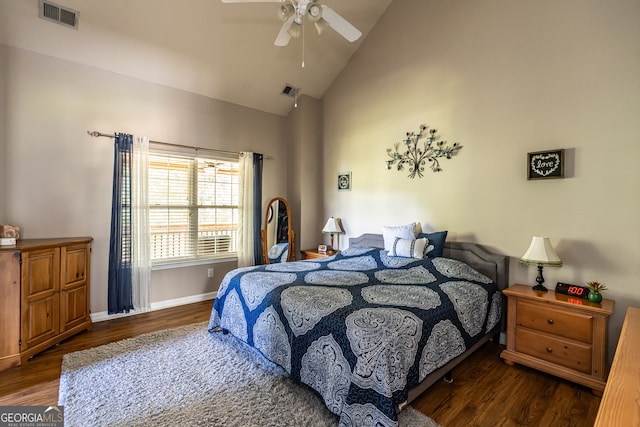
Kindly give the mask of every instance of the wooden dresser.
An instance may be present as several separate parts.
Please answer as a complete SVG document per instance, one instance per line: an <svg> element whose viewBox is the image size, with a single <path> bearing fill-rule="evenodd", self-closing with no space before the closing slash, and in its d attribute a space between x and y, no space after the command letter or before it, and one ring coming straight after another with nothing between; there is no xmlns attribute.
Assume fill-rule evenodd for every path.
<svg viewBox="0 0 640 427"><path fill-rule="evenodd" d="M601 395L605 387L607 375L606 362L607 332L607 321L613 311L614 301L605 299L600 303L592 303L588 300L555 293L554 291L542 292L534 291L531 286L515 284L502 291L508 297L507 318L507 348L500 354L507 364L518 363L565 379L591 388L595 394Z"/></svg>
<svg viewBox="0 0 640 427"><path fill-rule="evenodd" d="M640 426L640 308L630 307L627 311L608 380L595 422L594 427L617 427Z"/></svg>
<svg viewBox="0 0 640 427"><path fill-rule="evenodd" d="M0 246L0 334L0 371L25 363L33 355L83 330L91 330L90 309L90 247L91 237L44 239L21 239L14 246Z"/></svg>

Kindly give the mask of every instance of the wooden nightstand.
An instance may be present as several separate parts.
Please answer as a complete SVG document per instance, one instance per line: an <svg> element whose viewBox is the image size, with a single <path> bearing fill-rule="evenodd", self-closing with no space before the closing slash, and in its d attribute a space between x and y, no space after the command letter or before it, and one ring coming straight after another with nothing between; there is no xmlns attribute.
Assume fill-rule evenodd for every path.
<svg viewBox="0 0 640 427"><path fill-rule="evenodd" d="M614 301L605 299L600 303L592 303L587 300L555 293L554 291L542 292L534 291L531 286L515 284L502 291L508 297L507 320L507 348L500 354L506 363L511 365L518 363L565 379L591 388L595 394L601 395L606 383L607 372L606 367L607 327L608 317L613 313Z"/></svg>
<svg viewBox="0 0 640 427"><path fill-rule="evenodd" d="M309 259L321 258L334 255L340 253L340 251L329 250L328 249L326 253L319 253L316 247L315 249L301 250L301 258L302 260Z"/></svg>

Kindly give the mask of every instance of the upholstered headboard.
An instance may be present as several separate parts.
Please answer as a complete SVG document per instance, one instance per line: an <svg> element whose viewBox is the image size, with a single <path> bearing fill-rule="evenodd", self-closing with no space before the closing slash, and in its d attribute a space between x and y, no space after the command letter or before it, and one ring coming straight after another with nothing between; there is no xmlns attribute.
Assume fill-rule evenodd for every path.
<svg viewBox="0 0 640 427"><path fill-rule="evenodd" d="M508 256L495 254L490 252L478 244L465 242L452 242L446 241L443 256L464 262L483 274L493 279L501 290L509 286L508 267L509 269L509 260ZM384 242L381 234L376 234L368 233L357 237L349 239L349 247L365 247L384 248Z"/></svg>

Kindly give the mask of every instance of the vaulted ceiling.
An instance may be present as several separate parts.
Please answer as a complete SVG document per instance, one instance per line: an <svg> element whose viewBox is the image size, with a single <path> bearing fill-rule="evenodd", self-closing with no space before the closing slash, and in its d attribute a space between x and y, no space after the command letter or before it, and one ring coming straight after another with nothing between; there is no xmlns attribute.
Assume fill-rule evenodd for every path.
<svg viewBox="0 0 640 427"><path fill-rule="evenodd" d="M0 43L25 49L221 100L284 116L288 115L293 103L292 98L280 94L286 83L299 88L302 94L320 99L386 10L392 0L320 0L358 28L364 35L352 44L330 28L318 35L313 25L305 20L303 37L292 39L286 48L273 45L282 24L277 15L278 1L227 4L214 0L53 0L54 4L80 12L77 31L39 18L39 0L0 0Z"/></svg>

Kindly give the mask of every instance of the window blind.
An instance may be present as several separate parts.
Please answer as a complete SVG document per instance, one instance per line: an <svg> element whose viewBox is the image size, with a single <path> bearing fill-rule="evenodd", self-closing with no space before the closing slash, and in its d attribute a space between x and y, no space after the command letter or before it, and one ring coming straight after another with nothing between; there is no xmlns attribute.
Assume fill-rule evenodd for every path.
<svg viewBox="0 0 640 427"><path fill-rule="evenodd" d="M237 162L211 157L169 154L163 153L150 153L149 160L149 209L151 244L151 258L153 263L165 263L217 258L236 254L239 217L238 208L239 186L239 166Z"/></svg>

